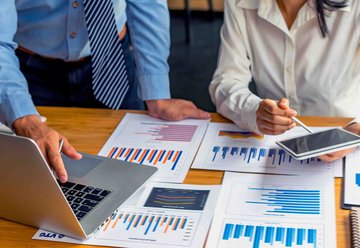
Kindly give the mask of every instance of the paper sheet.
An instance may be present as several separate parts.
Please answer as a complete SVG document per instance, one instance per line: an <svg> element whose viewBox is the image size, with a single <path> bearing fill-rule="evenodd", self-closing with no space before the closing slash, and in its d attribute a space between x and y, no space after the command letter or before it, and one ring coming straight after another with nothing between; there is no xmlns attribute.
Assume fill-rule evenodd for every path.
<svg viewBox="0 0 360 248"><path fill-rule="evenodd" d="M147 115L139 114L131 114L127 113L123 119L101 150L99 155L146 165L156 166L159 170L153 180L160 182L170 182L181 183L184 179L193 160L202 138L206 130L209 120L185 120L177 122L169 122L153 118Z"/></svg>
<svg viewBox="0 0 360 248"><path fill-rule="evenodd" d="M346 158L344 173L344 207L349 208L351 208L351 206L360 206L360 149L358 148L353 152L347 155Z"/></svg>
<svg viewBox="0 0 360 248"><path fill-rule="evenodd" d="M302 135L307 133L303 128L297 127L281 135L271 136L270 135L260 136L254 133L241 130L234 124L218 123L210 123L193 164L191 168L201 169L230 171L287 174L320 173L328 173L338 177L342 177L342 159L331 163L325 163L316 158L307 159L300 161L295 159L282 149L275 144L275 141L285 139ZM310 127L315 131L329 129L329 127Z"/></svg>
<svg viewBox="0 0 360 248"><path fill-rule="evenodd" d="M334 199L334 179L328 174L301 176L277 175L254 175L242 173L232 173L226 172L220 194L206 247L251 247L255 248L262 247L298 247L327 248L336 247L336 229Z"/></svg>
<svg viewBox="0 0 360 248"><path fill-rule="evenodd" d="M220 188L220 186L205 186L153 183L149 183L146 187L136 205L132 206L128 205L118 209L113 215L112 218L101 227L92 238L84 241L70 238L63 235L50 232L44 230L40 230L34 235L34 239L92 245L119 246L120 247L161 247L161 248L178 246L181 247L192 247L197 248L203 246L210 225Z"/></svg>

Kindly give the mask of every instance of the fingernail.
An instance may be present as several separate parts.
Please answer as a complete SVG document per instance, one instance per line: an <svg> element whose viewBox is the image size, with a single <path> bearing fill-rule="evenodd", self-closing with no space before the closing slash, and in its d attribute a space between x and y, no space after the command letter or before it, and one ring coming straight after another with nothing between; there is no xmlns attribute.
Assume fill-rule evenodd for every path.
<svg viewBox="0 0 360 248"><path fill-rule="evenodd" d="M63 175L59 176L59 178L60 182L65 183L67 180L66 176Z"/></svg>

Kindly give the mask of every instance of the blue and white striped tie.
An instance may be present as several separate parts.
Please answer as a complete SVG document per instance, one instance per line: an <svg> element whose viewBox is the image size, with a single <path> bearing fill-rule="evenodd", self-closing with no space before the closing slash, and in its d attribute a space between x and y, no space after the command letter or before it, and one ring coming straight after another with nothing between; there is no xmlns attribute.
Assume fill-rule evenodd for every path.
<svg viewBox="0 0 360 248"><path fill-rule="evenodd" d="M87 25L89 39L92 58L92 86L95 98L108 107L114 109L119 109L122 102L129 88L129 84L124 56L116 25L112 0L83 0L86 25Z"/></svg>

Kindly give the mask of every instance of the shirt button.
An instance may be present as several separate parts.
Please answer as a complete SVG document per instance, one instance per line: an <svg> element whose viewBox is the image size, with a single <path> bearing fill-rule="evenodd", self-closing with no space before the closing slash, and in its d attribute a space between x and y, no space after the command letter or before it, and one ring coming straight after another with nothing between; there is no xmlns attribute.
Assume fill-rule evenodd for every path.
<svg viewBox="0 0 360 248"><path fill-rule="evenodd" d="M69 36L71 37L69 38L76 38L77 34L76 32L71 32Z"/></svg>
<svg viewBox="0 0 360 248"><path fill-rule="evenodd" d="M77 8L79 5L78 1L74 1L72 4L73 9L74 8Z"/></svg>

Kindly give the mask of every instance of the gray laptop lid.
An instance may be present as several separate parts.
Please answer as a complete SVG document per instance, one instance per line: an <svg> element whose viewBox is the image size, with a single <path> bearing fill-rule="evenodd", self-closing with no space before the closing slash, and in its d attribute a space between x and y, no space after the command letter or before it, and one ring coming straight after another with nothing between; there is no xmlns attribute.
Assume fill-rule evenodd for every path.
<svg viewBox="0 0 360 248"><path fill-rule="evenodd" d="M3 134L0 134L0 174L2 178L0 182L0 217L55 232L82 239L86 238L92 233L121 205L147 181L157 170L153 167L133 164L122 161L84 154L82 160L77 161L64 158L64 162L69 175L69 181L109 190L112 192L79 222L73 212L50 169L34 141L27 138Z"/></svg>

